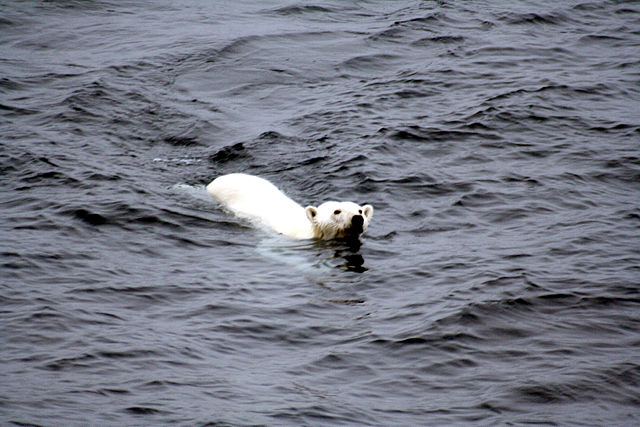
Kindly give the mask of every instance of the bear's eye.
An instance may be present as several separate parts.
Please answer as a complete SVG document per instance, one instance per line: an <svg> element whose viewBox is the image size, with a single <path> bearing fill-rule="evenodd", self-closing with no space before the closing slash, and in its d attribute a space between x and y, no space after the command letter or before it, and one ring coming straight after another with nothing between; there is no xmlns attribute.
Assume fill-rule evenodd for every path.
<svg viewBox="0 0 640 427"><path fill-rule="evenodd" d="M334 212L334 215L339 215L341 212L341 210L337 209L339 210L335 210Z"/></svg>
<svg viewBox="0 0 640 427"><path fill-rule="evenodd" d="M359 214L362 214L362 210L360 209L358 210Z"/></svg>

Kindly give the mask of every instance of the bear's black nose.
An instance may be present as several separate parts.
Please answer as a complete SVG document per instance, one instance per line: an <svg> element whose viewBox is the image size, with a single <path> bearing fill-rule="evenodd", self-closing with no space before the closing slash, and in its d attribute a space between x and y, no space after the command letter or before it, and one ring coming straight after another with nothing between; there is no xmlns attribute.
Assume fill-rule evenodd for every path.
<svg viewBox="0 0 640 427"><path fill-rule="evenodd" d="M351 227L354 231L361 232L363 228L364 218L360 215L354 215L352 218L351 223Z"/></svg>

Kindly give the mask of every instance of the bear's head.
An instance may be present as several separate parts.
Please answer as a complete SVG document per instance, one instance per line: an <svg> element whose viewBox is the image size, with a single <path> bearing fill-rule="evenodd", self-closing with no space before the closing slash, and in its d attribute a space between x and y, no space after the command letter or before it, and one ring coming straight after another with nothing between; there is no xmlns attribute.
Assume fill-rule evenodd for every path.
<svg viewBox="0 0 640 427"><path fill-rule="evenodd" d="M312 225L315 237L326 240L340 238L356 238L362 234L367 228L370 220L373 214L373 207L370 205L361 206L355 203L349 202L340 202L330 201L324 203L317 207L309 206L305 209L306 215Z"/></svg>

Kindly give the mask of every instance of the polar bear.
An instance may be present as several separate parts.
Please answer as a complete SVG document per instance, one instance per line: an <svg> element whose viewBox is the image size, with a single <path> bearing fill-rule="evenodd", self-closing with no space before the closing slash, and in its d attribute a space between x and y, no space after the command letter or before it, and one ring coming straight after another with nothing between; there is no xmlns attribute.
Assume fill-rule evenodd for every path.
<svg viewBox="0 0 640 427"><path fill-rule="evenodd" d="M233 173L218 177L206 187L207 192L222 205L238 215L255 222L263 223L277 232L296 239L318 239L325 240L345 238L357 238L366 230L373 213L373 207L369 205L360 206L356 203L329 201L317 207L309 206L304 208L289 198L270 182L260 177L241 173Z"/></svg>

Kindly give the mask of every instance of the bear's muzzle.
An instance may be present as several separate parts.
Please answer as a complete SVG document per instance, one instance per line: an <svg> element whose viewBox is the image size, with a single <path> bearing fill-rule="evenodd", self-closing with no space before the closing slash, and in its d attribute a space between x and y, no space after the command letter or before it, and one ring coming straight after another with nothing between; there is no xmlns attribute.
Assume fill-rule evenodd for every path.
<svg viewBox="0 0 640 427"><path fill-rule="evenodd" d="M360 215L354 215L351 221L351 225L349 229L352 234L359 234L363 232L363 230L364 218Z"/></svg>

